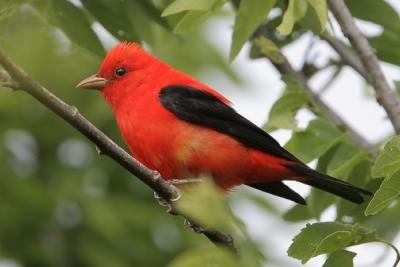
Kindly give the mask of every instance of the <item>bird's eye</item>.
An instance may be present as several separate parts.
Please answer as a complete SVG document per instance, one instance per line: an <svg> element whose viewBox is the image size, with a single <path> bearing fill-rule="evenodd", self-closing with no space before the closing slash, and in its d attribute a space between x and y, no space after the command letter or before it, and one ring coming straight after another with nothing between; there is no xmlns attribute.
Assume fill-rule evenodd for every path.
<svg viewBox="0 0 400 267"><path fill-rule="evenodd" d="M118 68L115 70L115 74L118 76L122 76L126 74L126 69L124 68Z"/></svg>

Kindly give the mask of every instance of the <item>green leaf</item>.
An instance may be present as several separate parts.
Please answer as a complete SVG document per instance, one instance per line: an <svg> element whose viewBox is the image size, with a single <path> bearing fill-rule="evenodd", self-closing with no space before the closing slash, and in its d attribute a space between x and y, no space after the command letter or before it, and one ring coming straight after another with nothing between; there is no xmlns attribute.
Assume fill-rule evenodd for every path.
<svg viewBox="0 0 400 267"><path fill-rule="evenodd" d="M275 63L283 63L285 60L283 56L280 52L279 48L273 41L269 39L264 36L258 36L254 41L255 44L259 49L262 54L270 59Z"/></svg>
<svg viewBox="0 0 400 267"><path fill-rule="evenodd" d="M82 47L86 48L86 49L102 58L104 57L105 51L101 43L81 9L75 6L71 2L64 0L52 0L52 7L53 11L49 14L51 18L50 22L60 28L68 37L72 41Z"/></svg>
<svg viewBox="0 0 400 267"><path fill-rule="evenodd" d="M356 165L368 158L368 154L352 143L345 141L340 144L335 152L328 165L326 171L329 175L337 177L346 177Z"/></svg>
<svg viewBox="0 0 400 267"><path fill-rule="evenodd" d="M393 49L393 47L398 47L400 44L400 17L398 13L387 1L381 0L367 0L363 1L355 0L347 0L346 3L350 10L352 15L360 19L372 22L382 26L384 30L380 36L369 38L369 42L375 49L378 57L382 60L396 65L400 65L400 53L398 49Z"/></svg>
<svg viewBox="0 0 400 267"><path fill-rule="evenodd" d="M322 190L316 188L312 188L309 196L307 199L308 206L307 206L314 219L320 220L321 214L337 200L337 198L332 194L326 192Z"/></svg>
<svg viewBox="0 0 400 267"><path fill-rule="evenodd" d="M372 178L379 178L383 177L388 178L392 176L395 173L400 170L400 136L394 136L385 144L384 149L378 156L372 170Z"/></svg>
<svg viewBox="0 0 400 267"><path fill-rule="evenodd" d="M259 25L265 20L273 6L275 5L276 0L241 0L235 19L229 58L231 61L235 58L245 43L251 36Z"/></svg>
<svg viewBox="0 0 400 267"><path fill-rule="evenodd" d="M197 31L193 33L184 35L178 37L169 33L159 34L154 35L155 38L151 41L152 52L159 58L176 68L184 71L192 75L196 76L198 73L211 68L218 68L222 73L220 74L239 84L240 82L238 76L229 65L226 59L215 46L205 39ZM192 52L196 50L196 54Z"/></svg>
<svg viewBox="0 0 400 267"><path fill-rule="evenodd" d="M183 33L188 32L195 29L215 12L221 8L225 2L225 0L217 0L212 2L214 3L204 10L190 10L185 13L181 17L177 22L174 27L174 33Z"/></svg>
<svg viewBox="0 0 400 267"><path fill-rule="evenodd" d="M152 1L146 0L138 0L138 4L140 5L144 12L146 16L150 18L151 20L169 31L173 30L171 28L164 17L161 17L161 12L158 7L153 4Z"/></svg>
<svg viewBox="0 0 400 267"><path fill-rule="evenodd" d="M208 246L190 250L180 255L167 265L167 267L220 267L224 266L229 267L240 267L236 257L232 253L223 248L219 247L208 247Z"/></svg>
<svg viewBox="0 0 400 267"><path fill-rule="evenodd" d="M368 40L371 45L376 51L378 58L382 60L396 65L400 65L400 51L397 49L391 49L400 45L400 31L395 33L385 29L381 35L376 37L368 38Z"/></svg>
<svg viewBox="0 0 400 267"><path fill-rule="evenodd" d="M265 127L269 131L277 129L285 129L298 130L296 125L295 118L297 112L301 107L305 106L308 100L306 95L303 90L300 89L300 85L293 79L289 77L285 77L284 79L287 86L284 93L274 104L270 111L268 121Z"/></svg>
<svg viewBox="0 0 400 267"><path fill-rule="evenodd" d="M346 176L349 183L354 185L368 190L372 192L376 191L380 183L375 186L379 179L371 179L371 158L367 158L352 168L351 172ZM344 199L340 199L336 206L337 212L336 219L341 220L345 216L350 216L354 218L354 221L360 221L366 218L364 214L364 211L368 203L366 202L362 203L361 205L357 205Z"/></svg>
<svg viewBox="0 0 400 267"><path fill-rule="evenodd" d="M333 195L325 192L321 190L315 188L311 188L310 193L308 197L306 197L307 206L296 206L290 210L285 213L284 218L290 221L301 221L308 220L314 218L319 220L322 213L324 211L336 201L336 197ZM319 158L317 166L317 170L322 172L326 172L326 168L333 156L337 146L332 148Z"/></svg>
<svg viewBox="0 0 400 267"><path fill-rule="evenodd" d="M203 177L204 181L200 183L190 185L181 188L183 192L181 199L176 203L175 207L183 214L195 222L204 227L220 230L231 235L235 242L235 246L238 252L233 262L239 265L229 265L232 261L218 261L214 256L210 257L205 253L196 253L203 259L194 260L194 265L190 265L186 261L182 261L182 265L177 266L213 266L217 267L222 266L260 266L264 258L257 247L246 233L244 224L234 216L229 207L227 201L225 194L218 188L214 184L210 179Z"/></svg>
<svg viewBox="0 0 400 267"><path fill-rule="evenodd" d="M6 1L0 4L0 23L3 23L4 21L9 19L17 10L19 6L19 5L14 3L10 3Z"/></svg>
<svg viewBox="0 0 400 267"><path fill-rule="evenodd" d="M21 3L14 3L17 1L7 0L2 0L4 1L0 1L0 37L4 37L5 32L8 32L4 29L7 29L7 25L9 25L9 21L14 17L20 7Z"/></svg>
<svg viewBox="0 0 400 267"><path fill-rule="evenodd" d="M116 1L100 0L96 1L88 0L80 0L84 6L97 20L104 28L116 38L121 41L125 40L138 42L140 39L136 33L135 28L128 15L126 11L127 9L126 4L128 3L121 1Z"/></svg>
<svg viewBox="0 0 400 267"><path fill-rule="evenodd" d="M327 24L328 18L328 9L326 0L307 0L314 9L318 17L320 25L322 30L324 30Z"/></svg>
<svg viewBox="0 0 400 267"><path fill-rule="evenodd" d="M307 0L289 0L289 4L287 9L284 14L283 19L281 23L278 27L277 29L280 33L284 35L288 35L293 29L294 24L304 16L307 10Z"/></svg>
<svg viewBox="0 0 400 267"><path fill-rule="evenodd" d="M317 170L341 179L346 180L352 172L353 168L357 165L366 160L366 154L357 147L348 141L344 140L333 147L318 159ZM324 211L339 199L333 195L317 189L312 188L309 197L307 198L308 208L313 217L319 220L322 213ZM344 201L345 203L354 208L355 204ZM357 177L360 178L364 178L367 176Z"/></svg>
<svg viewBox="0 0 400 267"><path fill-rule="evenodd" d="M336 198L331 194L329 194L321 190L315 188L311 188L310 194L306 198L307 206L303 206L297 205L292 208L286 212L283 216L284 219L290 221L295 222L313 219L314 217L318 221L323 211L331 205L332 205ZM317 166L317 170L322 172L326 172L326 168L330 161L333 156L336 147L332 147L329 151L319 158Z"/></svg>
<svg viewBox="0 0 400 267"><path fill-rule="evenodd" d="M308 220L313 218L313 216L310 211L308 207L303 205L295 205L283 214L283 219L290 222L296 222Z"/></svg>
<svg viewBox="0 0 400 267"><path fill-rule="evenodd" d="M327 253L331 253L349 246L351 246L369 242L377 241L378 239L376 232L363 228L357 224L352 225L350 224L345 224L337 222L323 222L321 223L307 224L307 226L301 230L301 232L294 238L292 243L288 250L288 255L294 258L301 260L303 264L313 257Z"/></svg>
<svg viewBox="0 0 400 267"><path fill-rule="evenodd" d="M316 11L314 8L308 8L305 15L297 22L295 26L293 31L295 31L299 34L302 34L308 31L312 31L315 35L318 35L322 33L325 29L325 24L323 28L321 25L320 20ZM298 36L296 39L299 38Z"/></svg>
<svg viewBox="0 0 400 267"><path fill-rule="evenodd" d="M209 227L213 229L219 229L228 230L232 229L235 219L228 205L227 200L223 192L214 185L208 178L204 177L205 181L189 186L185 188L181 198L176 204L176 208L193 220L203 226Z"/></svg>
<svg viewBox="0 0 400 267"><path fill-rule="evenodd" d="M176 0L169 5L168 5L162 13L162 17L168 16L182 12L192 10L205 11L211 8L215 2L220 0Z"/></svg>
<svg viewBox="0 0 400 267"><path fill-rule="evenodd" d="M383 0L365 0L361 1L357 0L346 0L346 4L350 10L353 16L363 20L367 20L382 26L386 30L392 31L399 34L400 32L400 17L398 13L389 3Z"/></svg>
<svg viewBox="0 0 400 267"><path fill-rule="evenodd" d="M322 267L339 267L337 266L344 267L353 267L353 260L356 255L356 253L345 250L338 250L329 255L328 259L326 261Z"/></svg>
<svg viewBox="0 0 400 267"><path fill-rule="evenodd" d="M368 161L368 155L352 143L345 139L344 141L340 142L320 157L318 161L317 170L335 177L337 177L343 180L347 180L353 173L354 168L363 162ZM340 203L344 202L346 206L353 208L356 206L353 203L339 199L333 195L327 193L313 188L307 200L309 210L313 217L319 220L320 216L329 206L338 201ZM358 177L359 180L352 182L359 186L363 186L364 182L368 175L363 175ZM359 171L358 173L355 175L359 175Z"/></svg>
<svg viewBox="0 0 400 267"><path fill-rule="evenodd" d="M318 158L324 154L332 147L342 140L343 140L345 134L339 130L333 125L329 122L321 118L317 118L309 123L309 124L305 131L293 133L292 137L285 146L289 151L295 155L304 162L308 163L314 159Z"/></svg>
<svg viewBox="0 0 400 267"><path fill-rule="evenodd" d="M369 203L365 211L365 215L374 215L378 213L384 209L395 199L400 195L400 171L398 171L392 175L388 178L385 178L379 188L375 193L373 197Z"/></svg>
<svg viewBox="0 0 400 267"><path fill-rule="evenodd" d="M262 209L267 212L269 212L272 214L279 215L280 213L273 203L272 203L263 195L261 195L257 193L255 194L247 189L245 190L241 190L240 193L240 197L237 198L239 202L244 198L249 200L253 203L257 205ZM230 199L232 199L232 196L230 196Z"/></svg>
<svg viewBox="0 0 400 267"><path fill-rule="evenodd" d="M175 26L173 32L176 33L183 33L191 31L196 28L208 18L212 13L212 11L199 11L195 10L193 11L188 11L178 22Z"/></svg>

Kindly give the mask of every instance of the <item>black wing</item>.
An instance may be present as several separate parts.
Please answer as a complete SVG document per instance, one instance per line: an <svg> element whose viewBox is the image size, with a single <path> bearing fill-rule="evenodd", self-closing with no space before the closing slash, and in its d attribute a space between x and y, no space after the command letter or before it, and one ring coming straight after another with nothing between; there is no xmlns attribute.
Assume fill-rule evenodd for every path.
<svg viewBox="0 0 400 267"><path fill-rule="evenodd" d="M270 154L292 161L298 162L300 161L279 145L280 144L267 133L251 122L239 114L231 107L227 105L214 96L206 92L190 87L178 85L163 87L160 93L160 99L163 106L179 118L192 123L202 125L232 137L245 145Z"/></svg>

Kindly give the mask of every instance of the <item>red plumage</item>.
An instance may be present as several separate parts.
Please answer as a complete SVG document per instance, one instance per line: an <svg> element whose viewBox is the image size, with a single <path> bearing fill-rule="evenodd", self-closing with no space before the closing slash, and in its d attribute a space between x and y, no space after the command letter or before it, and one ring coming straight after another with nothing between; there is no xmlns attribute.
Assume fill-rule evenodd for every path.
<svg viewBox="0 0 400 267"><path fill-rule="evenodd" d="M273 141L267 140L273 148L277 149L279 153L274 153L258 149L256 145L251 146L241 141L241 132L233 127L227 129L232 133L223 132L214 122L213 113L205 108L210 103L218 108L216 112L221 112L221 118L232 115L234 119L240 120L239 128L248 125L259 135L263 134L253 125L229 108L230 102L215 90L164 63L145 51L138 44L122 43L113 48L106 56L95 79L104 83L100 86L96 84L96 88L101 90L103 96L112 109L123 137L134 157L150 168L159 171L164 179L177 179L190 178L202 174L210 174L218 185L226 190L241 184L267 184L287 180L314 181L313 179L331 179L331 177L315 172L307 167ZM179 90L176 98L168 98L170 109L160 101L162 89L170 86L190 88L182 91L198 95L199 101L207 104L202 106L200 110L210 118L210 127L201 121L195 123L186 117L196 117L196 111L186 115L191 107L179 106ZM315 185L310 184L342 196L355 202L362 202L361 196L352 199L332 190ZM85 79L79 86L85 88L93 87L94 81ZM261 189L268 192L291 199L285 192L270 192L277 189ZM352 191L348 194L358 194L367 192L347 184ZM293 171L292 165L300 166L300 171ZM193 102L193 109L197 108L197 103ZM239 131L239 138L234 136ZM288 156L280 156L281 149L283 154ZM305 172L313 171L311 175ZM222 119L221 124L226 123Z"/></svg>

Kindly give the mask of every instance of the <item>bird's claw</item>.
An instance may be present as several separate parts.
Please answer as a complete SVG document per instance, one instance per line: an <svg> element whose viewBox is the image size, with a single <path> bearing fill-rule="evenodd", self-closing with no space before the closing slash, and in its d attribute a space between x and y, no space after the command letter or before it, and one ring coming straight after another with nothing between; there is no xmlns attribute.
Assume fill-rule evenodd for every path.
<svg viewBox="0 0 400 267"><path fill-rule="evenodd" d="M154 192L154 197L157 201L159 205L163 207L167 207L167 213L177 215L176 211L174 209L171 204L171 203L175 202L179 200L182 194L179 188L176 187L176 185L182 185L189 184L198 183L202 181L202 178L194 178L190 179L172 179L167 181L170 185L174 187L177 193L177 197L168 201L166 200L162 197L156 192Z"/></svg>
<svg viewBox="0 0 400 267"><path fill-rule="evenodd" d="M169 205L170 205L168 201L167 201L156 192L154 192L154 197L157 201L160 206L165 207Z"/></svg>
<svg viewBox="0 0 400 267"><path fill-rule="evenodd" d="M179 188L175 187L173 182L168 181L168 184L169 182L171 186L173 186L177 194L177 196L173 198L168 201L166 200L162 197L156 192L154 192L154 197L157 201L159 205L163 207L167 207L167 208L166 212L175 215L177 215L177 213L174 208L173 209L172 203L178 201L180 198L182 194ZM175 181L174 179L173 181Z"/></svg>
<svg viewBox="0 0 400 267"><path fill-rule="evenodd" d="M170 202L167 201L158 194L155 191L154 193L154 197L157 201L159 205L163 207L167 207L166 212L175 215L177 215L176 211L175 211ZM171 202L177 201L180 198L178 197L175 199L171 200ZM180 197L180 194L178 190L178 194Z"/></svg>

